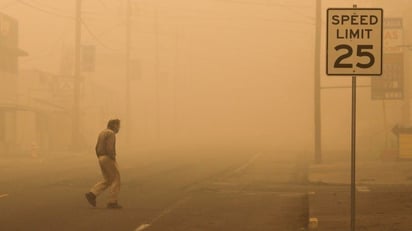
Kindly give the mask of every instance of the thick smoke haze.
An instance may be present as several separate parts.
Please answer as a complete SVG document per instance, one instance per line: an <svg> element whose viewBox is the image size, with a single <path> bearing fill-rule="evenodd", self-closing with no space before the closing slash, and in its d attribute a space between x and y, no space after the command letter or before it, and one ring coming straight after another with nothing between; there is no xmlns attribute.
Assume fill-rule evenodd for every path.
<svg viewBox="0 0 412 231"><path fill-rule="evenodd" d="M273 149L313 152L314 132L314 74L315 52L315 1L240 1L220 0L132 1L131 7L130 82L126 78L126 1L89 0L82 3L81 44L95 46L95 69L91 72L82 72L80 95L80 118L79 123L82 146L93 147L97 133L105 126L109 118L121 118L122 130L119 134L119 148L148 149L192 148L213 147ZM0 2L1 12L15 18L19 25L19 48L27 52L28 56L19 58L19 75L18 100L36 108L34 97L55 105L52 110L60 110L54 126L49 124L47 129L39 132L44 133L54 129L60 136L37 141L34 127L19 125L24 128L17 132L16 143L26 147L35 142L45 146L70 146L72 97L74 57L75 1L49 0L23 1L4 1ZM324 70L326 21L322 14L321 70L321 93L322 149L335 152L347 152L350 148L350 78L340 77L327 77ZM388 101L383 112L381 101L372 101L370 97L370 77L359 78L358 84L367 86L359 89L358 104L359 152L378 154L393 138L390 129L397 123L409 124L409 101ZM388 18L404 16L405 40L409 38L407 9L399 9L394 1L390 3L382 1L358 1L359 7L383 7ZM352 2L343 1L323 1L322 12L331 7L352 7ZM39 92L48 90L47 84L52 85L62 99L57 101L51 94ZM127 120L126 85L130 86L130 120ZM36 78L43 79L44 83L32 82ZM327 88L339 86L348 88ZM396 1L405 4L409 2Z"/></svg>
<svg viewBox="0 0 412 231"><path fill-rule="evenodd" d="M61 231L164 230L238 230L270 231L324 230L410 230L412 199L412 93L412 0L75 0L0 0L0 177L0 230L57 230Z"/></svg>

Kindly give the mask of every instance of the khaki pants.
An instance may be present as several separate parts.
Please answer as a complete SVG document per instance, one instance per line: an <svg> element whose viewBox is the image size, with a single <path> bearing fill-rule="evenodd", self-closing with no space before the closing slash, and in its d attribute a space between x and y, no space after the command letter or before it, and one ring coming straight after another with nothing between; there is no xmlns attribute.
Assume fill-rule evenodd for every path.
<svg viewBox="0 0 412 231"><path fill-rule="evenodd" d="M105 155L103 155L98 158L103 177L103 180L100 181L94 185L90 191L96 196L100 195L103 191L109 187L110 187L109 203L113 203L117 202L118 196L120 189L120 176L118 168L117 162Z"/></svg>

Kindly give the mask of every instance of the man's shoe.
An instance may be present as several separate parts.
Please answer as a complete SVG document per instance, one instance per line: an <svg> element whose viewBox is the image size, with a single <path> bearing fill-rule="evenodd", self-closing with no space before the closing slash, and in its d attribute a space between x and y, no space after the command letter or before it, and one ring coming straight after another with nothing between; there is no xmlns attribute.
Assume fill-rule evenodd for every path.
<svg viewBox="0 0 412 231"><path fill-rule="evenodd" d="M89 192L85 194L85 196L90 205L93 205L91 206L96 207L96 196L91 192Z"/></svg>
<svg viewBox="0 0 412 231"><path fill-rule="evenodd" d="M107 208L112 209L120 209L123 207L116 202L112 203L108 203L107 205Z"/></svg>

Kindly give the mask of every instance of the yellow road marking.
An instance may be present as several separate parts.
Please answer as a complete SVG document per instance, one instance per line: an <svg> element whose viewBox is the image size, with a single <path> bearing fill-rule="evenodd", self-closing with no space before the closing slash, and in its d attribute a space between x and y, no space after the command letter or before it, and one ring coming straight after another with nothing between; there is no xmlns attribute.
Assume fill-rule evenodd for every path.
<svg viewBox="0 0 412 231"><path fill-rule="evenodd" d="M7 197L9 195L7 194L2 194L1 193L0 198Z"/></svg>
<svg viewBox="0 0 412 231"><path fill-rule="evenodd" d="M141 224L140 226L135 229L135 231L141 231L151 226L155 223L161 218L173 211L175 209L181 204L190 199L188 195L187 197L184 198L179 200L172 205L166 208L162 211L155 217L152 219L150 223Z"/></svg>

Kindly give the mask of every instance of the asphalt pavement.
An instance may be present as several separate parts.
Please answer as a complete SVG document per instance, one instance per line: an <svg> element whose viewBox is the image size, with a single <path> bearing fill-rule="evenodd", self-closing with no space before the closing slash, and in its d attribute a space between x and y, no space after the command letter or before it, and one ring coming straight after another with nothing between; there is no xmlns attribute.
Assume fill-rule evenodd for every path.
<svg viewBox="0 0 412 231"><path fill-rule="evenodd" d="M357 162L356 171L356 191L355 200L356 204L355 217L355 226L357 231L408 231L412 229L412 162L408 160L401 160L385 161L377 159L375 160L363 160ZM350 205L351 201L350 187L351 171L349 161L331 161L324 163L315 165L311 165L308 176L310 183L308 190L309 194L309 205L310 203L309 215L312 220L312 230L323 231L345 231L350 230L351 214L351 209Z"/></svg>
<svg viewBox="0 0 412 231"><path fill-rule="evenodd" d="M305 170L296 154L290 153L247 151L177 151L171 152L119 154L118 160L120 167L122 183L119 203L125 207L120 210L105 209L107 194L101 195L98 199L96 208L89 207L83 195L101 177L96 157L90 153L67 153L63 155L40 156L36 158L26 157L0 158L0 230L9 231L46 230L73 231L83 231L95 230L104 231L177 230L181 231L212 230L250 230L257 231L274 230L289 231L304 230L307 224L309 207L307 192L308 186L304 180Z"/></svg>

